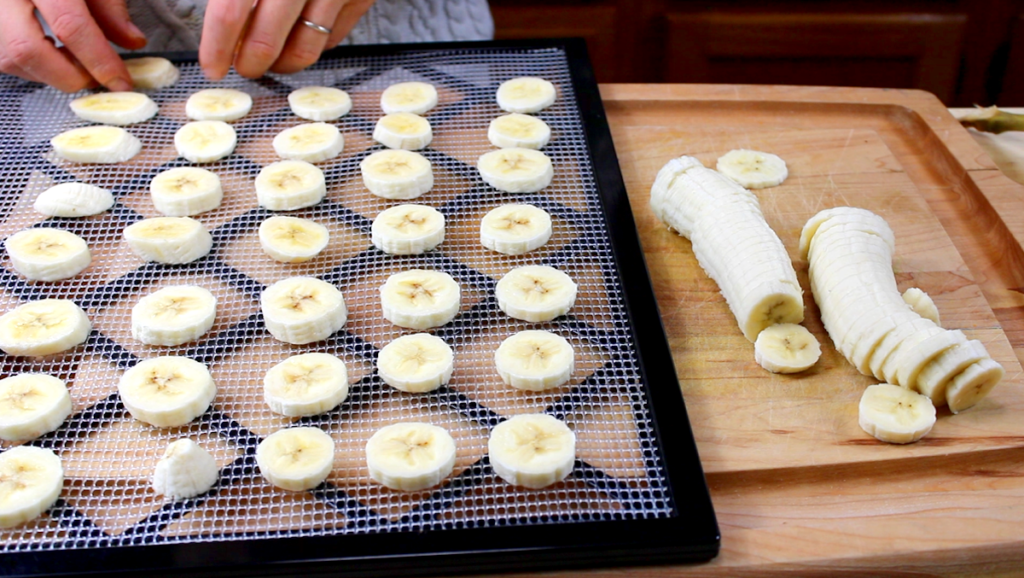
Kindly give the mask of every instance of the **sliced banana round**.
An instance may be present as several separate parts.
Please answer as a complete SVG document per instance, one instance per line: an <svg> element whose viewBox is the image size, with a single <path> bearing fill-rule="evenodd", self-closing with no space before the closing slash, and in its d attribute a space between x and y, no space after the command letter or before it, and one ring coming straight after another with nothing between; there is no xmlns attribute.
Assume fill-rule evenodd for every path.
<svg viewBox="0 0 1024 578"><path fill-rule="evenodd" d="M311 220L286 216L275 216L264 220L259 227L258 235L261 247L266 254L279 262L290 263L306 262L317 256L328 244L330 235L328 229L324 226Z"/></svg>
<svg viewBox="0 0 1024 578"><path fill-rule="evenodd" d="M424 114L436 106L438 102L438 95L435 87L431 84L423 82L404 82L390 85L381 95L380 103L383 111L387 114L403 112L419 115Z"/></svg>
<svg viewBox="0 0 1024 578"><path fill-rule="evenodd" d="M0 317L0 349L11 356L22 356L39 357L65 351L85 342L92 328L91 324L84 311L72 301L61 299L44 299L23 304Z"/></svg>
<svg viewBox="0 0 1024 578"><path fill-rule="evenodd" d="M284 159L298 160L313 163L335 158L341 153L344 147L344 139L338 128L334 125L322 122L302 124L286 129L276 135L272 142L273 147L278 156Z"/></svg>
<svg viewBox="0 0 1024 578"><path fill-rule="evenodd" d="M383 427L373 434L368 441L365 449L368 469L371 479L391 489L403 491L418 491L438 485L453 472L456 455L455 443L448 431L443 428L431 424L415 422L402 422Z"/></svg>
<svg viewBox="0 0 1024 578"><path fill-rule="evenodd" d="M531 113L538 112L553 104L557 96L557 92L553 84L545 79L534 77L520 77L505 81L499 87L496 94L496 100L499 107L507 112L520 113Z"/></svg>
<svg viewBox="0 0 1024 578"><path fill-rule="evenodd" d="M136 255L147 261L169 264L182 264L194 261L208 254L212 247L212 236L202 223L189 217L158 217L139 221L124 229L123 236L129 246Z"/></svg>
<svg viewBox="0 0 1024 578"><path fill-rule="evenodd" d="M920 289L915 287L910 287L902 295L903 299L911 309L922 317L931 320L937 325L941 326L939 312L933 300L927 293Z"/></svg>
<svg viewBox="0 0 1024 578"><path fill-rule="evenodd" d="M773 373L795 373L804 371L814 365L818 360L821 354L820 344L811 332L801 325L788 323L770 325L760 332L754 344L756 362L765 369Z"/></svg>
<svg viewBox="0 0 1024 578"><path fill-rule="evenodd" d="M164 287L140 299L132 309L131 318L131 330L133 337L141 343L152 345L173 346L197 340L213 326L215 320L217 300L213 294L203 287L186 285Z"/></svg>
<svg viewBox="0 0 1024 578"><path fill-rule="evenodd" d="M134 86L141 89L158 89L173 85L179 79L180 71L167 59L160 57L142 57L124 60Z"/></svg>
<svg viewBox="0 0 1024 578"><path fill-rule="evenodd" d="M778 156L770 153L743 149L729 151L717 160L716 170L745 188L750 189L760 189L779 185L788 177L788 170L784 160Z"/></svg>
<svg viewBox="0 0 1024 578"><path fill-rule="evenodd" d="M209 407L216 395L217 388L207 366L190 358L177 356L162 356L141 361L124 373L119 381L118 390L122 402L131 415L138 421L158 427L175 427L185 425L204 413Z"/></svg>
<svg viewBox="0 0 1024 578"><path fill-rule="evenodd" d="M191 439L183 438L169 444L155 467L151 484L155 493L174 499L183 499L195 497L211 489L219 477L219 469L215 460L211 454Z"/></svg>
<svg viewBox="0 0 1024 578"><path fill-rule="evenodd" d="M493 428L488 443L488 453L491 466L500 477L510 484L535 489L547 487L564 479L572 472L575 461L575 435L565 423L547 414L521 414L504 421Z"/></svg>
<svg viewBox="0 0 1024 578"><path fill-rule="evenodd" d="M427 119L411 113L400 112L386 115L377 121L373 134L373 139L391 149L410 150L419 150L429 145L432 141L432 131L430 123Z"/></svg>
<svg viewBox="0 0 1024 578"><path fill-rule="evenodd" d="M63 486L64 472L60 458L52 450L31 446L23 445L8 449L0 454L0 499L0 528L12 528L36 518L55 504L60 495Z"/></svg>
<svg viewBox="0 0 1024 578"><path fill-rule="evenodd" d="M371 239L374 246L386 253L396 255L404 255L419 254L436 248L445 239L445 218L439 211L426 205L410 204L402 204L385 210L378 214L371 225Z"/></svg>
<svg viewBox="0 0 1024 578"><path fill-rule="evenodd" d="M936 420L935 408L928 397L898 386L886 383L882 383L866 387L859 404L859 425L865 432L883 442L904 444L917 441L931 430Z"/></svg>
<svg viewBox="0 0 1024 578"><path fill-rule="evenodd" d="M177 167L159 173L150 182L151 199L157 211L166 216L175 217L185 217L199 214L219 207L223 198L223 188L219 177L211 171L196 167Z"/></svg>
<svg viewBox="0 0 1024 578"><path fill-rule="evenodd" d="M569 381L574 370L574 350L567 340L561 336L547 331L535 330L525 330L505 338L494 354L496 368L504 383L518 389L532 391L541 391L557 387Z"/></svg>
<svg viewBox="0 0 1024 578"><path fill-rule="evenodd" d="M261 308L268 331L280 341L293 344L304 344L323 340L343 327L347 319L347 309L342 293L332 285L322 280L310 277L292 277L276 282L265 290L261 296Z"/></svg>
<svg viewBox="0 0 1024 578"><path fill-rule="evenodd" d="M953 413L958 413L975 405L990 392L993 387L999 383L1005 374L1004 368L997 362L987 357L972 364L948 383L945 391L947 404Z"/></svg>
<svg viewBox="0 0 1024 578"><path fill-rule="evenodd" d="M370 155L359 164L364 184L370 192L382 198L406 200L416 198L431 190L433 183L433 175L430 161L418 153L401 150L388 150L374 153Z"/></svg>
<svg viewBox="0 0 1024 578"><path fill-rule="evenodd" d="M198 163L211 163L226 157L233 152L237 143L237 134L232 126L223 121L208 120L185 123L175 134L174 141L176 150L180 156L191 162Z"/></svg>
<svg viewBox="0 0 1024 578"><path fill-rule="evenodd" d="M507 148L487 153L479 157L477 165L481 177L486 183L499 190L512 193L530 193L540 191L551 183L554 174L551 159L542 152L523 148Z"/></svg>
<svg viewBox="0 0 1024 578"><path fill-rule="evenodd" d="M966 368L979 361L989 358L988 353L983 344L977 340L972 340L953 347L939 354L932 363L925 365L919 373L915 386L917 390L924 395L928 396L936 407L946 404L946 389L949 382L954 378L962 374Z"/></svg>
<svg viewBox="0 0 1024 578"><path fill-rule="evenodd" d="M320 202L326 194L326 181L322 170L308 162L297 160L286 160L273 163L262 168L255 181L255 187L259 204L265 208L276 211L289 211L312 206Z"/></svg>
<svg viewBox="0 0 1024 578"><path fill-rule="evenodd" d="M432 391L448 383L452 376L454 368L454 355L451 347L440 338L426 333L418 333L400 337L390 342L382 348L378 356L377 365L378 374L384 382L401 391L417 393Z"/></svg>
<svg viewBox="0 0 1024 578"><path fill-rule="evenodd" d="M577 286L564 272L549 266L532 265L512 269L496 284L495 295L500 309L513 318L531 322L549 321L567 313L574 305L577 293Z"/></svg>
<svg viewBox="0 0 1024 578"><path fill-rule="evenodd" d="M295 427L280 430L268 436L257 446L256 459L260 472L265 479L276 487L290 491L301 491L315 488L326 480L333 467L335 444L330 435L315 427Z"/></svg>
<svg viewBox="0 0 1024 578"><path fill-rule="evenodd" d="M144 94L133 92L102 92L74 99L69 104L72 111L80 118L87 121L102 124L124 126L143 122L151 118L157 113L159 108L154 101Z"/></svg>
<svg viewBox="0 0 1024 578"><path fill-rule="evenodd" d="M68 130L54 137L50 141L57 155L69 161L83 163L110 164L128 161L140 152L142 147L141 141L123 128L111 126L89 126Z"/></svg>
<svg viewBox="0 0 1024 578"><path fill-rule="evenodd" d="M522 204L511 204L497 207L488 212L480 222L480 242L486 248L508 255L520 255L541 247L549 240L553 232L551 217L546 211L532 205Z"/></svg>
<svg viewBox="0 0 1024 578"><path fill-rule="evenodd" d="M42 281L57 281L73 277L88 267L91 262L91 254L85 241L73 233L59 229L40 227L20 231L7 238L4 242L4 246L10 257L13 267L22 275L28 279Z"/></svg>
<svg viewBox="0 0 1024 578"><path fill-rule="evenodd" d="M292 356L271 368L264 377L264 397L267 404L275 413L292 417L316 415L332 410L346 399L349 391L346 365L341 359L326 353L309 353Z"/></svg>
<svg viewBox="0 0 1024 578"><path fill-rule="evenodd" d="M349 95L344 91L333 87L311 86L297 89L291 92L288 97L288 101L293 113L302 118L315 121L335 120L347 114L352 109L352 101Z"/></svg>
<svg viewBox="0 0 1024 578"><path fill-rule="evenodd" d="M520 148L537 150L542 148L549 142L551 135L551 128L542 120L533 116L516 113L500 116L492 120L488 129L488 139L495 146L501 148Z"/></svg>
<svg viewBox="0 0 1024 578"><path fill-rule="evenodd" d="M188 118L199 121L231 121L239 119L246 115L252 109L253 99L249 94L235 89L205 89L192 94L186 102L185 112Z"/></svg>
<svg viewBox="0 0 1024 578"><path fill-rule="evenodd" d="M60 427L72 411L72 403L67 387L63 381L53 376L40 373L23 373L0 380L0 439L11 441L31 440L55 430Z"/></svg>
<svg viewBox="0 0 1024 578"><path fill-rule="evenodd" d="M51 187L39 195L33 205L34 209L41 214L48 216L65 217L81 217L99 214L110 208L115 201L110 191L97 186L79 182L66 182Z"/></svg>
<svg viewBox="0 0 1024 578"><path fill-rule="evenodd" d="M444 325L453 319L458 313L461 302L461 291L459 285L449 274L442 272L414 269L391 275L380 289L382 308L385 319L398 326L413 329L421 330Z"/></svg>

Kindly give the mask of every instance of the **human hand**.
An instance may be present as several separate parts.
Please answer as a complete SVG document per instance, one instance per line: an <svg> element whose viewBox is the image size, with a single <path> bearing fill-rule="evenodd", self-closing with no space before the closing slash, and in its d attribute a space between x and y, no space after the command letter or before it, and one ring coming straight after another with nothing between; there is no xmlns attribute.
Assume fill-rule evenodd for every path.
<svg viewBox="0 0 1024 578"><path fill-rule="evenodd" d="M375 0L260 0L254 5L253 0L208 0L199 52L199 61L206 75L213 80L219 80L225 76L233 63L240 76L257 79L269 70L279 73L297 72L316 62L324 50L335 46L348 34L362 16L373 4ZM304 20L330 30L329 34L304 24Z"/></svg>
<svg viewBox="0 0 1024 578"><path fill-rule="evenodd" d="M4 16L0 20L0 71L30 80L48 84L66 92L74 92L98 83L114 91L131 90L132 86L129 74L121 58L110 45L109 40L127 49L138 49L146 44L145 36L131 23L124 0L4 0ZM34 13L36 8L64 46L57 48L51 39L46 36Z"/></svg>

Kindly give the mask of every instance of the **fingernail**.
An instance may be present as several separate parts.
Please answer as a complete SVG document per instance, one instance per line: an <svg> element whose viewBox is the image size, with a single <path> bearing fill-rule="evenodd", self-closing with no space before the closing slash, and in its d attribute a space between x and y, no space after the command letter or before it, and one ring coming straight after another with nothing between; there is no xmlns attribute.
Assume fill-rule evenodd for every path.
<svg viewBox="0 0 1024 578"><path fill-rule="evenodd" d="M131 83L121 78L116 78L109 82L107 87L110 91L117 92L131 91L132 87Z"/></svg>
<svg viewBox="0 0 1024 578"><path fill-rule="evenodd" d="M131 35L143 40L147 40L145 34L133 23L130 20L127 24L127 27Z"/></svg>

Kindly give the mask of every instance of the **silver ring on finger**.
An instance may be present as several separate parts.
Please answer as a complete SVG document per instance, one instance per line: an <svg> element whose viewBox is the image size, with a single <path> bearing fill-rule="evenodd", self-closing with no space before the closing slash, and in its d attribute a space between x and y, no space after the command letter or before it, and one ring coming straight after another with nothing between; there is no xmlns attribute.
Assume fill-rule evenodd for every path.
<svg viewBox="0 0 1024 578"><path fill-rule="evenodd" d="M330 28L317 24L309 20L304 19L300 18L300 21L306 26L316 31L329 35L333 32Z"/></svg>

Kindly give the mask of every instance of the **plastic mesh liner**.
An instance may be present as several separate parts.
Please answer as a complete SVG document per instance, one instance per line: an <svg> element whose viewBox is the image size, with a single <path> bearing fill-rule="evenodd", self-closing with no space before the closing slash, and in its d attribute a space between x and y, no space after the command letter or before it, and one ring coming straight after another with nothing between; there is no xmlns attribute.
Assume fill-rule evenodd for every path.
<svg viewBox="0 0 1024 578"><path fill-rule="evenodd" d="M132 254L120 235L127 224L158 215L149 198L148 183L159 171L188 164L174 152L173 133L186 122L183 103L192 92L210 86L195 63L184 63L178 84L152 94L161 112L150 121L127 128L144 142L141 154L118 165L81 165L56 159L47 140L62 131L87 124L70 113L67 95L10 77L0 78L0 183L0 238L32 226L52 226L76 232L90 243L93 263L72 280L30 283L14 271L6 254L0 261L0 313L27 301L48 297L73 299L87 312L94 326L88 342L66 353L39 359L3 357L3 376L42 371L67 381L75 411L60 429L29 443L54 449L64 461L65 483L60 500L46 514L16 529L0 530L0 551L63 549L157 543L238 540L278 536L400 532L486 526L668 517L675 515L634 348L566 57L561 49L481 49L408 52L390 56L330 58L300 74L250 81L233 74L217 85L247 91L255 97L252 112L234 124L240 139L234 155L205 167L219 174L226 194L222 206L197 217L214 235L214 248L208 256L182 267L147 263ZM284 264L271 260L259 247L256 228L271 212L258 207L253 182L261 167L277 160L270 141L279 131L305 121L292 114L286 100L289 91L304 85L336 86L350 92L354 109L337 122L346 140L342 156L319 164L326 174L328 195L318 206L289 213L327 225L332 238L326 251L308 263ZM446 241L436 250L414 257L389 256L372 247L369 232L374 215L397 202L376 198L363 186L358 162L382 147L371 140L382 90L394 82L424 80L437 86L440 104L428 114L435 140L423 153L433 164L435 188L415 201L440 209L447 221ZM457 365L450 385L425 395L395 391L374 375L378 349L405 332L382 318L378 289L390 274L414 267L446 271L462 285L462 311L450 324L432 331L453 346ZM517 76L539 76L554 82L560 95L554 105L538 114L554 132L544 151L554 160L555 180L539 194L500 193L481 181L474 164L480 155L493 149L486 137L488 122L502 113L493 98L500 82ZM161 355L184 355L208 364L219 390L211 409L187 426L160 430L135 421L121 405L115 388L122 372L140 360ZM511 415L544 411L566 421L577 435L577 464L570 478L543 491L511 487L495 475L486 458L489 429ZM455 471L440 487L418 492L393 492L370 480L365 464L364 443L379 427L402 420L426 421L447 428L459 447ZM281 278L314 275L339 286L349 307L349 323L328 340L301 347L277 342L264 328L258 300L262 289ZM299 419L274 415L262 399L264 372L289 356L310 351L332 352L347 363L351 386L349 399L328 414ZM171 284L200 284L218 297L217 323L201 340L178 347L144 346L130 337L130 309L143 296ZM326 483L308 492L285 492L264 481L255 464L255 447L264 436L293 424L320 426L337 441L334 468ZM526 328L544 328L566 337L576 350L576 370L569 384L544 392L523 392L503 385L494 367L493 353L503 338ZM579 286L578 299L570 314L549 323L527 325L500 312L492 293L498 279L512 267L544 263L565 271ZM555 234L544 247L520 257L501 256L479 245L479 221L488 210L511 201L535 204L552 214ZM217 486L195 499L171 501L152 492L149 479L168 442L191 437L213 454L221 468ZM51 185L79 180L110 189L118 202L105 214L79 219L44 218L32 209L34 199Z"/></svg>

